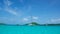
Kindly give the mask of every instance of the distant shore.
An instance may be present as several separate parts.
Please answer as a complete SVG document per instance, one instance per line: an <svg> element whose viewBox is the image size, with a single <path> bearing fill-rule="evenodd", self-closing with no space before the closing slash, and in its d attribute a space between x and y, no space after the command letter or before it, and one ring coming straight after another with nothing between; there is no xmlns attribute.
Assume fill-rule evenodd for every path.
<svg viewBox="0 0 60 34"><path fill-rule="evenodd" d="M0 25L5 25L16 26L60 26L60 24L43 24L31 23L22 25L18 24L8 24L0 23ZM28 25L31 24L33 25Z"/></svg>
<svg viewBox="0 0 60 34"><path fill-rule="evenodd" d="M31 25L34 26L60 26L60 24L41 24L39 25ZM31 26L29 25L18 25L6 24L0 24L1 25L13 26Z"/></svg>

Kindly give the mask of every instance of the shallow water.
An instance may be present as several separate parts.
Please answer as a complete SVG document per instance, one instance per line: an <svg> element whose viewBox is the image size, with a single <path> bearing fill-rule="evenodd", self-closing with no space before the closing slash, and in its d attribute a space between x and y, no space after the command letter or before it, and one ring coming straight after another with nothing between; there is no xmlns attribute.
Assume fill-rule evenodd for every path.
<svg viewBox="0 0 60 34"><path fill-rule="evenodd" d="M0 25L0 34L60 34L60 26L8 26L4 25L6 26Z"/></svg>

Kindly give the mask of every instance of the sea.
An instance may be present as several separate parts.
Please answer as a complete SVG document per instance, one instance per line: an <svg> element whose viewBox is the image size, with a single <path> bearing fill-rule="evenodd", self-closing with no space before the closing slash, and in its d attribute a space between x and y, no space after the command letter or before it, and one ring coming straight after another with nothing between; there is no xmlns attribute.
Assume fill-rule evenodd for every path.
<svg viewBox="0 0 60 34"><path fill-rule="evenodd" d="M13 26L9 25L0 25L0 34L60 34L60 26L15 26L11 25Z"/></svg>

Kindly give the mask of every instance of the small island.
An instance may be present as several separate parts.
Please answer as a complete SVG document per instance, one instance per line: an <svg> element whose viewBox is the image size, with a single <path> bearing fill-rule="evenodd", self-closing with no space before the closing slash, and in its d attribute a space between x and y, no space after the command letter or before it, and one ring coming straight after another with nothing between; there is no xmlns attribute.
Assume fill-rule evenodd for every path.
<svg viewBox="0 0 60 34"><path fill-rule="evenodd" d="M33 23L24 24L27 25L32 26L41 25L35 22L31 22Z"/></svg>

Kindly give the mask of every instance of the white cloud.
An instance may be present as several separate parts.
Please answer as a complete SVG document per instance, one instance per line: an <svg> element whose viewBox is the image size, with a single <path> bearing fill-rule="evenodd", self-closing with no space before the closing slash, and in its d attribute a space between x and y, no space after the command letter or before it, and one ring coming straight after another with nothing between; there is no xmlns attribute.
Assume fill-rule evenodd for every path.
<svg viewBox="0 0 60 34"><path fill-rule="evenodd" d="M28 21L30 19L26 18L23 18L23 21Z"/></svg>
<svg viewBox="0 0 60 34"><path fill-rule="evenodd" d="M30 21L31 17L32 16L26 16L28 17L24 17L22 20L23 22L27 22Z"/></svg>
<svg viewBox="0 0 60 34"><path fill-rule="evenodd" d="M60 23L60 18L54 18L56 19L51 19L47 20L47 23L50 24L55 24Z"/></svg>
<svg viewBox="0 0 60 34"><path fill-rule="evenodd" d="M13 3L11 1L7 0L8 6L12 5Z"/></svg>
<svg viewBox="0 0 60 34"><path fill-rule="evenodd" d="M32 16L32 19L36 19L37 21L38 17L34 16Z"/></svg>
<svg viewBox="0 0 60 34"><path fill-rule="evenodd" d="M13 4L14 3L8 0L5 0L4 2L6 6L9 6Z"/></svg>
<svg viewBox="0 0 60 34"><path fill-rule="evenodd" d="M17 15L17 12L15 10L17 10L17 8L15 8L15 10L13 10L11 9L10 5L12 5L13 3L12 1L9 0L6 0L4 2L5 3L5 10L8 12L14 15ZM29 4L28 7L26 11L30 11L31 10L31 6ZM23 3L24 0L20 0L20 2L22 2ZM26 6L25 6L26 7ZM25 9L26 9L26 8ZM21 11L21 10L20 11Z"/></svg>
<svg viewBox="0 0 60 34"><path fill-rule="evenodd" d="M16 9L13 9L9 6L13 4L14 3L8 0L5 0L4 3L5 3L4 10L10 13L11 14L16 15L17 17L18 14L16 10L18 9L14 8Z"/></svg>
<svg viewBox="0 0 60 34"><path fill-rule="evenodd" d="M17 12L13 10L9 10L8 12L12 14L17 15Z"/></svg>
<svg viewBox="0 0 60 34"><path fill-rule="evenodd" d="M28 16L28 17L22 19L23 21L28 22L32 20L33 21L37 21L38 19L38 17L34 16L30 17L32 16Z"/></svg>
<svg viewBox="0 0 60 34"><path fill-rule="evenodd" d="M60 18L56 19L51 19L51 22L60 22Z"/></svg>
<svg viewBox="0 0 60 34"><path fill-rule="evenodd" d="M11 9L9 8L5 8L5 12L6 11L12 14L17 16L18 15L16 11L16 10Z"/></svg>

